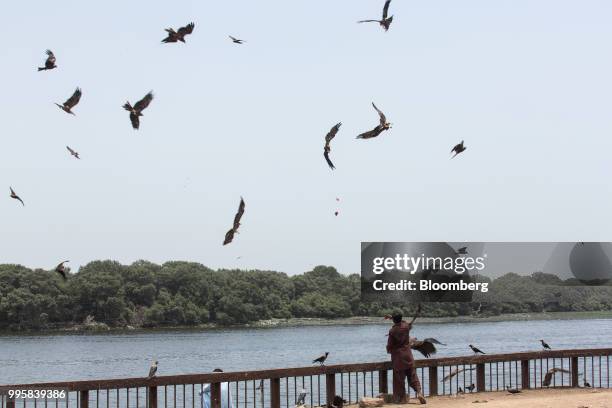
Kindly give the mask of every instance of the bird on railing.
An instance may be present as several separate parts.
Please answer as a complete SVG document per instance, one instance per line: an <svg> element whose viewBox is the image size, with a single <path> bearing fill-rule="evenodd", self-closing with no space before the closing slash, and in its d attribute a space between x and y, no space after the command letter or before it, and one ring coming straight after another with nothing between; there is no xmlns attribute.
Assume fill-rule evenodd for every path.
<svg viewBox="0 0 612 408"><path fill-rule="evenodd" d="M158 361L156 360L154 360L150 368L149 373L147 379L149 380L155 377L158 367Z"/></svg>
<svg viewBox="0 0 612 408"><path fill-rule="evenodd" d="M569 374L570 370L562 368L556 367L554 367L547 371L547 372L542 383L543 386L550 386L552 379L555 374L560 372Z"/></svg>
<svg viewBox="0 0 612 408"><path fill-rule="evenodd" d="M325 352L325 354L313 360L312 363L318 363L322 366L323 366L329 354L329 352Z"/></svg>
<svg viewBox="0 0 612 408"><path fill-rule="evenodd" d="M542 339L540 339L540 341L542 345L543 348L546 349L551 350L551 347Z"/></svg>
<svg viewBox="0 0 612 408"><path fill-rule="evenodd" d="M471 344L469 346L474 353L477 354L487 354L485 353L476 347Z"/></svg>
<svg viewBox="0 0 612 408"><path fill-rule="evenodd" d="M520 390L516 388L511 388L508 386L507 385L506 389L508 393L512 394L516 394L521 393L521 390Z"/></svg>
<svg viewBox="0 0 612 408"><path fill-rule="evenodd" d="M453 369L450 373L443 378L443 381L446 381L451 379L457 375L465 371L472 371L476 368L472 367L464 368L466 367L462 368L457 368ZM468 389L467 386L466 389Z"/></svg>
<svg viewBox="0 0 612 408"><path fill-rule="evenodd" d="M465 391L473 392L476 387L474 383L471 384L471 385L465 388L467 390Z"/></svg>

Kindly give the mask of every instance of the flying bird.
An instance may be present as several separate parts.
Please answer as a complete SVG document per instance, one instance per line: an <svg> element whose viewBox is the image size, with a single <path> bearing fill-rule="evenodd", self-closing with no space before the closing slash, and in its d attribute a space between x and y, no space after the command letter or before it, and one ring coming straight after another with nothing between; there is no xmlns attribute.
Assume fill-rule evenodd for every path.
<svg viewBox="0 0 612 408"><path fill-rule="evenodd" d="M469 368L457 368L453 369L450 373L443 378L443 381L447 381L451 379L461 373L467 371L472 371L476 368L472 367L467 367Z"/></svg>
<svg viewBox="0 0 612 408"><path fill-rule="evenodd" d="M51 50L47 49L49 50L46 50L47 58L45 62L45 66L43 67L38 67L38 71L49 70L56 68L58 66L54 63L56 62L56 58Z"/></svg>
<svg viewBox="0 0 612 408"><path fill-rule="evenodd" d="M55 272L62 276L63 280L67 280L67 277L65 269L65 263L70 262L69 260L66 260L57 265L55 269Z"/></svg>
<svg viewBox="0 0 612 408"><path fill-rule="evenodd" d="M335 211L334 214L336 216L340 215L339 214L339 211Z"/></svg>
<svg viewBox="0 0 612 408"><path fill-rule="evenodd" d="M66 146L66 147L70 154L76 158L76 159L80 159L79 153L72 149L68 146Z"/></svg>
<svg viewBox="0 0 612 408"><path fill-rule="evenodd" d="M464 146L464 141L462 140L460 144L455 145L451 151L451 153L455 153L451 158L451 159L453 158L467 149L468 148Z"/></svg>
<svg viewBox="0 0 612 408"><path fill-rule="evenodd" d="M540 341L541 343L543 348L546 349L551 350L551 348L542 338Z"/></svg>
<svg viewBox="0 0 612 408"><path fill-rule="evenodd" d="M130 112L130 119L133 129L139 129L139 123L140 125L139 117L143 116L142 111L148 107L154 97L153 92L151 91L148 93L132 107L129 101L124 104L123 107L126 110Z"/></svg>
<svg viewBox="0 0 612 408"><path fill-rule="evenodd" d="M324 156L325 160L326 160L328 165L332 170L336 168L335 167L329 157L329 153L331 150L330 144L333 139L336 135L340 128L342 124L340 121L339 123L338 123L332 127L325 137Z"/></svg>
<svg viewBox="0 0 612 408"><path fill-rule="evenodd" d="M24 207L25 205L23 201L15 192L12 188L11 186L10 189L10 197L17 200L21 202Z"/></svg>
<svg viewBox="0 0 612 408"><path fill-rule="evenodd" d="M372 105L379 115L380 121L379 125L378 125L372 130L361 134L356 137L358 139L366 139L373 138L379 136L382 132L387 130L391 128L391 123L387 122L386 117L383 112L379 110L372 101Z"/></svg>
<svg viewBox="0 0 612 408"><path fill-rule="evenodd" d="M393 16L388 17L388 11L390 4L391 0L386 0L383 9L382 19L380 20L370 19L372 20L364 20L358 21L358 23L373 22L377 22L387 32L393 20Z"/></svg>
<svg viewBox="0 0 612 408"><path fill-rule="evenodd" d="M564 373L569 373L571 372L567 369L556 367L554 367L547 371L547 372L542 383L543 386L548 386L550 385L554 375L559 372Z"/></svg>
<svg viewBox="0 0 612 408"><path fill-rule="evenodd" d="M172 28L164 29L168 33L167 37L162 40L163 43L174 43L178 41L185 43L185 36L192 33L194 29L195 25L193 21L185 26L179 28L177 32Z"/></svg>
<svg viewBox="0 0 612 408"><path fill-rule="evenodd" d="M323 366L329 354L329 352L325 352L325 354L313 360L312 363L318 363L322 366Z"/></svg>
<svg viewBox="0 0 612 408"><path fill-rule="evenodd" d="M476 354L480 353L481 354L487 354L485 353L479 349L474 346L470 344L469 346L474 353Z"/></svg>
<svg viewBox="0 0 612 408"><path fill-rule="evenodd" d="M424 357L428 358L437 352L437 350L434 344L444 344L433 338L429 338L422 340L418 340L415 338L410 338L409 342L411 349L419 351Z"/></svg>
<svg viewBox="0 0 612 408"><path fill-rule="evenodd" d="M229 37L232 41L233 43L238 44L242 44L246 42L245 40L239 39L234 37L230 35L229 36Z"/></svg>
<svg viewBox="0 0 612 408"><path fill-rule="evenodd" d="M72 96L68 99L61 105L57 103L55 103L58 107L67 113L74 115L76 115L72 111L71 109L79 103L82 94L81 89L77 87Z"/></svg>
<svg viewBox="0 0 612 408"><path fill-rule="evenodd" d="M156 359L152 364L150 368L149 373L147 379L149 380L155 377L158 367L158 362Z"/></svg>
<svg viewBox="0 0 612 408"><path fill-rule="evenodd" d="M223 245L226 245L232 242L234 237L234 234L238 233L238 230L240 226L240 221L244 213L245 207L245 202L241 196L241 199L238 210L235 216L232 228L226 233Z"/></svg>

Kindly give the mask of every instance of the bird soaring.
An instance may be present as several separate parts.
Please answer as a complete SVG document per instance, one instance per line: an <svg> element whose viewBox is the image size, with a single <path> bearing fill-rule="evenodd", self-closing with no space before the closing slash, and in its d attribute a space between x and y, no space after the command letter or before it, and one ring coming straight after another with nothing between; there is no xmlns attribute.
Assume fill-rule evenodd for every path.
<svg viewBox="0 0 612 408"><path fill-rule="evenodd" d="M66 146L66 147L70 154L76 158L76 159L80 159L79 153L74 150L68 146Z"/></svg>
<svg viewBox="0 0 612 408"><path fill-rule="evenodd" d="M453 158L467 149L468 148L464 146L464 141L462 140L460 144L455 145L451 151L451 153L455 153L451 158L451 159Z"/></svg>
<svg viewBox="0 0 612 408"><path fill-rule="evenodd" d="M57 103L55 103L58 107L67 113L74 115L75 115L73 111L71 109L79 103L82 93L81 89L77 87L72 96L68 99L61 105Z"/></svg>
<svg viewBox="0 0 612 408"><path fill-rule="evenodd" d="M230 35L229 36L229 37L232 41L233 43L238 44L242 44L246 42L245 40L239 39L234 37Z"/></svg>
<svg viewBox="0 0 612 408"><path fill-rule="evenodd" d="M469 346L474 353L477 354L487 354L485 353L479 349L474 346L470 344Z"/></svg>
<svg viewBox="0 0 612 408"><path fill-rule="evenodd" d="M142 111L148 107L154 97L153 92L151 91L148 93L132 107L129 101L124 104L123 107L126 110L130 112L130 120L133 128L137 130L140 124L139 117L143 116Z"/></svg>
<svg viewBox="0 0 612 408"><path fill-rule="evenodd" d="M149 373L147 379L152 379L156 375L158 367L158 362L159 361L155 360L150 367Z"/></svg>
<svg viewBox="0 0 612 408"><path fill-rule="evenodd" d="M45 62L45 66L43 67L38 67L38 71L49 70L56 68L58 66L54 63L56 62L56 58L51 50L47 49L46 52L47 56L48 56Z"/></svg>
<svg viewBox="0 0 612 408"><path fill-rule="evenodd" d="M393 20L393 16L388 17L388 11L390 4L391 0L386 0L383 9L382 19L380 20L370 19L372 20L362 20L357 22L359 23L372 22L376 22L387 32Z"/></svg>
<svg viewBox="0 0 612 408"><path fill-rule="evenodd" d="M324 153L324 157L328 165L332 170L336 168L335 167L329 157L329 153L331 150L330 144L333 138L335 137L339 130L342 124L343 123L339 122L331 128L329 132L326 134L325 139Z"/></svg>
<svg viewBox="0 0 612 408"><path fill-rule="evenodd" d="M65 269L65 263L70 262L69 260L66 260L57 265L55 269L55 272L59 274L65 280L67 280L67 277Z"/></svg>
<svg viewBox="0 0 612 408"><path fill-rule="evenodd" d="M322 366L323 366L329 354L329 352L325 352L325 354L313 360L312 363L318 363Z"/></svg>
<svg viewBox="0 0 612 408"><path fill-rule="evenodd" d="M379 136L382 132L387 130L391 128L391 123L387 122L386 117L383 112L379 110L372 101L372 105L379 115L379 124L372 130L361 134L356 137L358 139L366 139L373 138Z"/></svg>
<svg viewBox="0 0 612 408"><path fill-rule="evenodd" d="M545 375L544 379L542 383L543 386L550 386L552 380L554 375L559 372L564 373L570 373L570 370L562 368L556 367L552 367L554 368L549 369Z"/></svg>
<svg viewBox="0 0 612 408"><path fill-rule="evenodd" d="M540 341L542 345L543 348L546 349L551 350L551 347L542 339L540 339Z"/></svg>
<svg viewBox="0 0 612 408"><path fill-rule="evenodd" d="M17 200L21 202L24 207L25 205L23 201L15 192L12 188L11 186L10 189L10 197Z"/></svg>
<svg viewBox="0 0 612 408"><path fill-rule="evenodd" d="M163 43L174 43L178 41L185 43L185 36L192 33L194 29L195 25L193 21L185 26L179 28L177 32L172 28L164 29L168 33L167 37L162 40Z"/></svg>
<svg viewBox="0 0 612 408"><path fill-rule="evenodd" d="M223 245L226 245L232 242L234 237L234 234L238 233L238 230L240 226L240 221L244 213L245 209L245 202L241 196L241 199L238 210L235 216L232 228L226 233Z"/></svg>
<svg viewBox="0 0 612 408"><path fill-rule="evenodd" d="M476 368L472 367L468 367L466 368L457 368L453 369L450 373L443 378L443 381L447 381L451 379L461 373L465 371L472 371Z"/></svg>

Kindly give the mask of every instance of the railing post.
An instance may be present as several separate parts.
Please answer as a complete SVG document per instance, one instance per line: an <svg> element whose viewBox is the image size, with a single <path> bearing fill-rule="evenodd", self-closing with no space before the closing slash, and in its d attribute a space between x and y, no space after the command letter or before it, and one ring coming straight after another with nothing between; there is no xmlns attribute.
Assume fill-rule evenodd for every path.
<svg viewBox="0 0 612 408"><path fill-rule="evenodd" d="M325 379L326 377L326 403L328 408L330 408L333 404L333 403L335 396L336 391L335 380L335 373L327 373Z"/></svg>
<svg viewBox="0 0 612 408"><path fill-rule="evenodd" d="M384 369L378 371L379 383L379 394L387 394L388 392L388 370Z"/></svg>
<svg viewBox="0 0 612 408"><path fill-rule="evenodd" d="M148 408L157 408L157 387L155 386L149 386L148 389Z"/></svg>
<svg viewBox="0 0 612 408"><path fill-rule="evenodd" d="M485 392L486 390L485 375L485 364L483 363L479 363L477 364L476 365L476 384L477 392Z"/></svg>
<svg viewBox="0 0 612 408"><path fill-rule="evenodd" d="M527 389L531 388L530 385L530 367L529 360L521 360L521 377L522 387L523 389Z"/></svg>
<svg viewBox="0 0 612 408"><path fill-rule="evenodd" d="M211 383L210 389L211 393L211 408L221 408L221 383L215 382L217 383Z"/></svg>
<svg viewBox="0 0 612 408"><path fill-rule="evenodd" d="M8 394L7 397L6 408L15 408L15 400L11 398L8 397Z"/></svg>
<svg viewBox="0 0 612 408"><path fill-rule="evenodd" d="M579 387L578 376L579 378L578 367L578 357L572 357L571 360L571 387Z"/></svg>
<svg viewBox="0 0 612 408"><path fill-rule="evenodd" d="M280 408L281 403L280 400L280 378L271 378L270 380L271 404L271 408Z"/></svg>
<svg viewBox="0 0 612 408"><path fill-rule="evenodd" d="M80 408L88 408L89 402L89 391L87 390L81 390L79 393L80 404Z"/></svg>
<svg viewBox="0 0 612 408"><path fill-rule="evenodd" d="M429 392L431 396L433 396L438 395L438 367L436 366L430 366L429 369Z"/></svg>

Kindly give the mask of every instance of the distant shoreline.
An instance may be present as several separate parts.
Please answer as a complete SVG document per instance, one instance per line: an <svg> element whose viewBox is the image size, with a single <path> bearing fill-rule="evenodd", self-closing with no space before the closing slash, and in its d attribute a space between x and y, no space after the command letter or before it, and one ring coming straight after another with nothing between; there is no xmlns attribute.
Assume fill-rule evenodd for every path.
<svg viewBox="0 0 612 408"><path fill-rule="evenodd" d="M317 326L341 326L374 325L389 324L382 317L360 316L335 319L315 318L298 318L262 320L248 324L227 326L210 324L191 326L129 327L110 327L98 323L88 326L82 324L35 330L9 331L0 331L0 335L11 335L76 334L85 334L90 333L103 334L126 333L135 332L140 333L166 331L203 331L281 328ZM567 320L612 319L612 311L593 311L589 312L567 312L504 314L495 316L476 317L472 316L442 317L423 317L418 320L419 324L486 323L512 321Z"/></svg>

